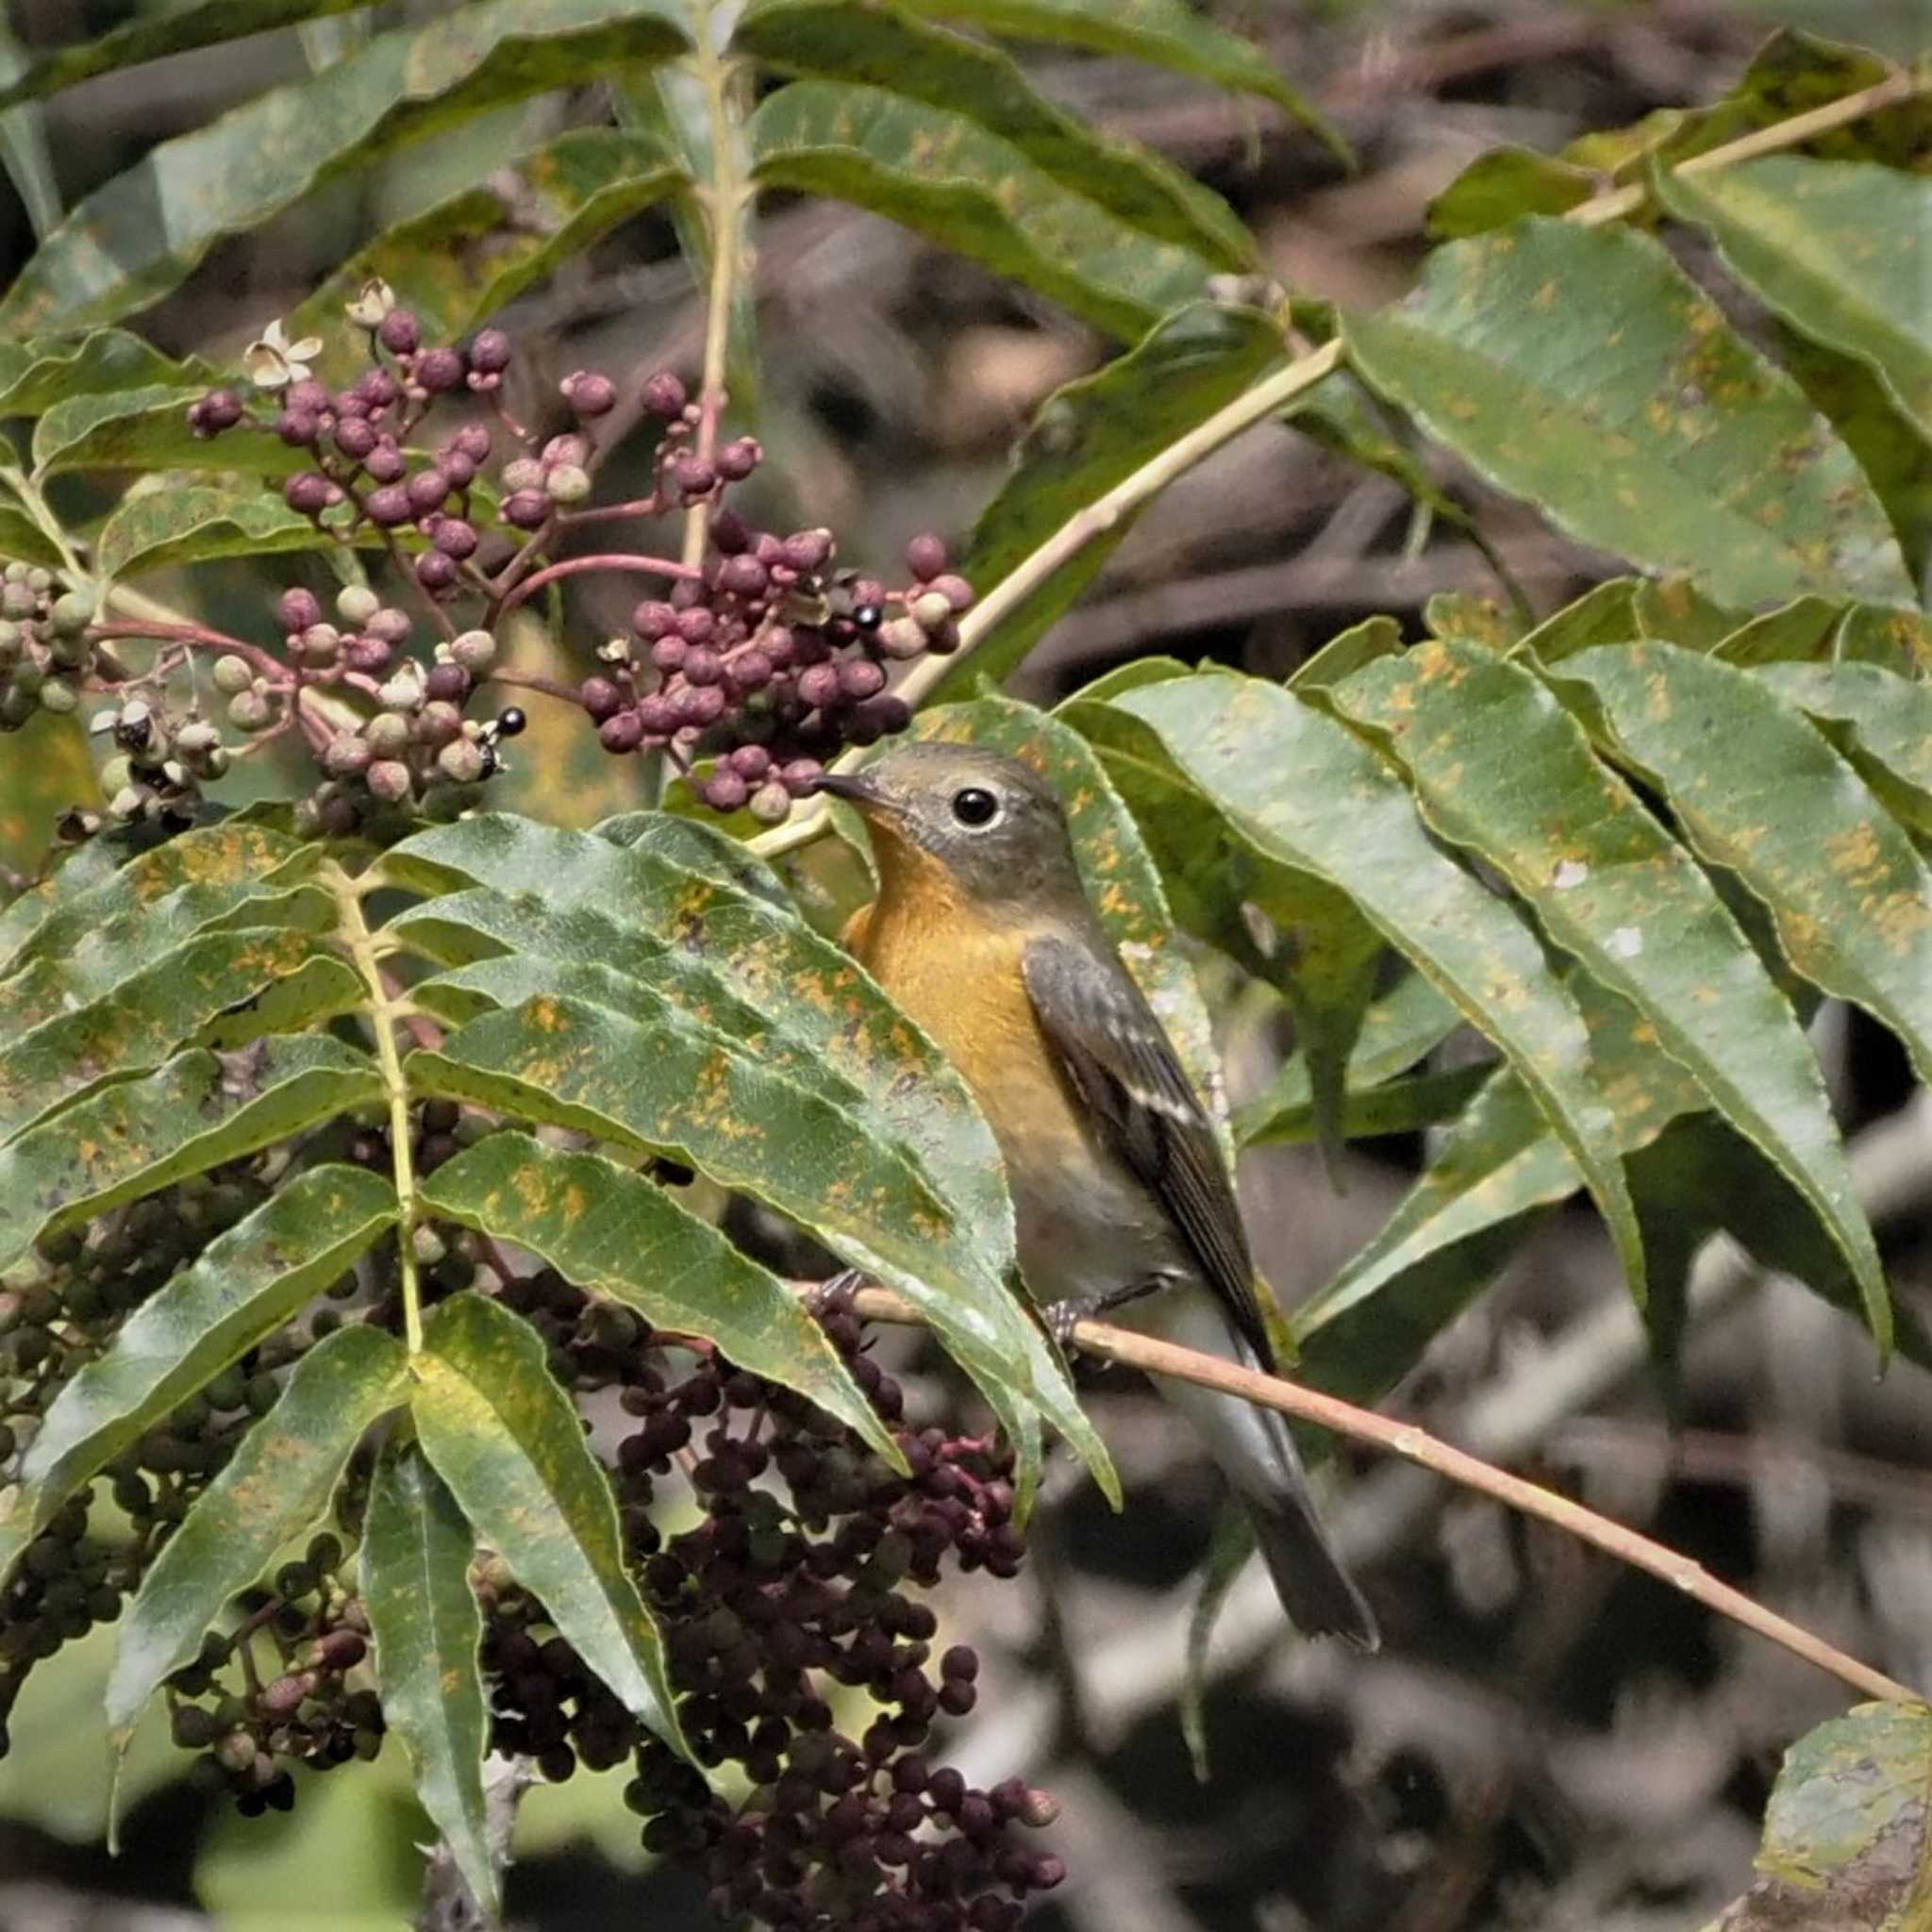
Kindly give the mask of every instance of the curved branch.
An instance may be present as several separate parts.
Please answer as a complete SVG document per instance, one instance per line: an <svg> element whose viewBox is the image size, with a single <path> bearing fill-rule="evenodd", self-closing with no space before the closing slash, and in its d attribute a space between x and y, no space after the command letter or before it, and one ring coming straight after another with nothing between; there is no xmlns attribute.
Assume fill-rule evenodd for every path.
<svg viewBox="0 0 1932 1932"><path fill-rule="evenodd" d="M1625 1563L1660 1578L1719 1615L1750 1628L1873 1699L1919 1703L1923 1694L1863 1663L1716 1578L1693 1560L1567 1498L1447 1444L1417 1427L1274 1376L1098 1321L1081 1320L1072 1327L1073 1345L1092 1356L1237 1396L1397 1456L1541 1521L1553 1524ZM868 1288L858 1294L854 1311L862 1318L920 1325L924 1319L894 1293Z"/></svg>

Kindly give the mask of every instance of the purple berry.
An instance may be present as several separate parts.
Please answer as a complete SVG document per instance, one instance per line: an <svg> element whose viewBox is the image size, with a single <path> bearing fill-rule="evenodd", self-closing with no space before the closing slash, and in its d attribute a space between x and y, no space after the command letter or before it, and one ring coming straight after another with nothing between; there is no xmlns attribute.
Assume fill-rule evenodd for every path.
<svg viewBox="0 0 1932 1932"><path fill-rule="evenodd" d="M422 352L412 364L411 375L414 382L429 394L447 393L462 385L465 372L462 355L452 347L438 347Z"/></svg>
<svg viewBox="0 0 1932 1932"><path fill-rule="evenodd" d="M406 487L408 503L413 513L420 517L441 507L451 493L448 477L440 470L432 466L416 473L409 477Z"/></svg>
<svg viewBox="0 0 1932 1932"><path fill-rule="evenodd" d="M307 589L296 587L284 591L277 602L277 619L284 632L290 634L302 632L323 621L323 611L319 600Z"/></svg>
<svg viewBox="0 0 1932 1932"><path fill-rule="evenodd" d="M284 487L285 501L289 508L303 515L315 516L329 506L335 487L327 478L314 472L302 472L289 477Z"/></svg>
<svg viewBox="0 0 1932 1932"><path fill-rule="evenodd" d="M609 680L599 677L591 677L585 680L580 688L579 701L592 721L601 724L622 708L624 701L620 689Z"/></svg>
<svg viewBox="0 0 1932 1932"><path fill-rule="evenodd" d="M377 338L385 348L398 357L412 356L421 345L421 327L419 319L413 311L404 308L395 308L384 316L377 328Z"/></svg>
<svg viewBox="0 0 1932 1932"><path fill-rule="evenodd" d="M620 754L635 751L641 742L645 734L643 722L636 709L616 712L603 721L598 731L599 743L608 751Z"/></svg>
<svg viewBox="0 0 1932 1932"><path fill-rule="evenodd" d="M579 420L590 420L606 414L615 406L616 387L608 376L596 372L577 372L565 378L560 387L563 397Z"/></svg>
<svg viewBox="0 0 1932 1932"><path fill-rule="evenodd" d="M648 413L666 422L675 422L681 415L687 404L687 391L677 376L668 372L658 372L647 378L641 391L642 406Z"/></svg>
<svg viewBox="0 0 1932 1932"><path fill-rule="evenodd" d="M950 561L946 545L939 537L930 533L923 533L912 538L907 546L906 560L910 575L920 583L926 583L946 572Z"/></svg>
<svg viewBox="0 0 1932 1932"><path fill-rule="evenodd" d="M389 484L377 488L368 494L364 507L371 521L380 527L394 527L409 521L412 513L407 490L400 485Z"/></svg>
<svg viewBox="0 0 1932 1932"><path fill-rule="evenodd" d="M444 555L459 561L466 559L475 552L479 539L473 525L459 518L445 517L438 523L432 540L436 549Z"/></svg>
<svg viewBox="0 0 1932 1932"><path fill-rule="evenodd" d="M506 498L501 507L502 520L514 527L531 529L541 526L551 514L552 503L547 493L541 490L521 490Z"/></svg>
<svg viewBox="0 0 1932 1932"><path fill-rule="evenodd" d="M508 367L512 356L512 343L507 333L499 328L486 328L478 333L469 348L469 364L472 370L483 375L499 375Z"/></svg>

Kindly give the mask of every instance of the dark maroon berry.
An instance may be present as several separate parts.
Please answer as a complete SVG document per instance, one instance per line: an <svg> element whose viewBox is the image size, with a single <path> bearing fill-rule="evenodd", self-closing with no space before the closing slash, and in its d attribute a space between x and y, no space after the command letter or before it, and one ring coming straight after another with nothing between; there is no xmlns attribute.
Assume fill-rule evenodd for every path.
<svg viewBox="0 0 1932 1932"><path fill-rule="evenodd" d="M772 680L774 668L768 656L759 649L748 649L730 659L726 667L728 680L734 692L746 695L764 689Z"/></svg>
<svg viewBox="0 0 1932 1932"><path fill-rule="evenodd" d="M335 486L325 477L314 472L302 472L289 477L284 487L285 501L290 508L308 516L319 515L334 499Z"/></svg>
<svg viewBox="0 0 1932 1932"><path fill-rule="evenodd" d="M398 484L407 472L407 458L392 440L383 439L372 449L364 459L364 466L372 479L381 485Z"/></svg>
<svg viewBox="0 0 1932 1932"><path fill-rule="evenodd" d="M600 724L619 710L625 701L617 685L605 678L591 677L584 681L579 691L579 701L592 721Z"/></svg>
<svg viewBox="0 0 1932 1932"><path fill-rule="evenodd" d="M514 527L531 529L541 526L552 513L552 500L542 490L525 490L514 492L502 503L501 511L502 520Z"/></svg>
<svg viewBox="0 0 1932 1932"><path fill-rule="evenodd" d="M399 399L400 390L394 377L387 369L376 367L364 372L356 384L356 391L373 411L380 411L393 405Z"/></svg>
<svg viewBox="0 0 1932 1932"><path fill-rule="evenodd" d="M438 347L422 352L415 359L410 372L414 382L429 394L445 393L461 386L465 373L463 358L455 348Z"/></svg>
<svg viewBox="0 0 1932 1932"><path fill-rule="evenodd" d="M512 343L507 333L499 328L486 328L478 333L471 344L468 358L470 368L481 375L499 375L508 367L512 356Z"/></svg>
<svg viewBox="0 0 1932 1932"><path fill-rule="evenodd" d="M601 724L598 734L600 743L608 752L624 753L635 751L641 742L645 733L644 724L637 709L614 713Z"/></svg>
<svg viewBox="0 0 1932 1932"><path fill-rule="evenodd" d="M445 517L437 524L432 540L437 550L459 562L474 554L478 544L478 536L474 526L460 518Z"/></svg>
<svg viewBox="0 0 1932 1932"><path fill-rule="evenodd" d="M691 648L687 651L683 666L684 676L692 686L712 686L721 683L724 674L723 662L715 652L704 648Z"/></svg>
<svg viewBox="0 0 1932 1932"><path fill-rule="evenodd" d="M754 556L740 555L727 558L719 571L718 586L722 591L746 598L762 597L769 586L769 572Z"/></svg>
<svg viewBox="0 0 1932 1932"><path fill-rule="evenodd" d="M333 399L325 385L313 378L306 378L290 387L283 395L284 408L320 416L331 411Z"/></svg>
<svg viewBox="0 0 1932 1932"><path fill-rule="evenodd" d="M773 763L770 752L759 745L742 745L731 752L726 761L734 771L746 779L755 782L761 780L771 772Z"/></svg>
<svg viewBox="0 0 1932 1932"><path fill-rule="evenodd" d="M716 460L719 474L729 481L741 481L750 476L757 468L763 456L762 448L754 439L744 438L726 444L719 450Z"/></svg>
<svg viewBox="0 0 1932 1932"><path fill-rule="evenodd" d="M461 666L455 663L440 663L431 667L425 679L424 688L425 697L430 700L460 705L469 695L472 686L471 675Z"/></svg>
<svg viewBox="0 0 1932 1932"><path fill-rule="evenodd" d="M463 455L473 463L480 465L491 454L491 441L489 429L484 425L472 423L459 427L451 439L449 447L455 452Z"/></svg>
<svg viewBox="0 0 1932 1932"><path fill-rule="evenodd" d="M438 456L437 464L448 479L453 490L459 491L467 490L475 477L477 466L460 451L446 449Z"/></svg>
<svg viewBox="0 0 1932 1932"><path fill-rule="evenodd" d="M276 432L281 441L290 447L311 447L320 439L320 418L309 412L286 409L278 416L275 425Z"/></svg>
<svg viewBox="0 0 1932 1932"><path fill-rule="evenodd" d="M334 444L341 454L358 462L370 455L380 440L380 434L371 423L362 418L339 416L333 434Z"/></svg>
<svg viewBox="0 0 1932 1932"><path fill-rule="evenodd" d="M655 668L667 675L681 671L691 647L679 636L672 635L660 638L652 645L651 659Z"/></svg>
<svg viewBox="0 0 1932 1932"><path fill-rule="evenodd" d="M681 415L687 404L687 391L678 377L668 372L658 372L647 378L641 391L642 406L647 412L666 422L675 422Z"/></svg>
<svg viewBox="0 0 1932 1932"><path fill-rule="evenodd" d="M393 354L402 357L412 356L421 345L421 327L419 319L414 312L405 308L395 308L383 317L377 328L377 337L384 347Z"/></svg>
<svg viewBox="0 0 1932 1932"><path fill-rule="evenodd" d="M442 594L454 587L458 578L458 566L454 559L434 549L418 556L414 567L414 575L419 585L432 595Z"/></svg>
<svg viewBox="0 0 1932 1932"><path fill-rule="evenodd" d="M440 469L432 466L416 473L408 478L406 489L411 509L419 517L441 507L450 495L449 479Z"/></svg>
<svg viewBox="0 0 1932 1932"><path fill-rule="evenodd" d="M672 467L673 479L684 500L691 501L704 497L716 488L718 478L716 470L711 460L694 456L679 458Z"/></svg>
<svg viewBox="0 0 1932 1932"><path fill-rule="evenodd" d="M653 641L664 637L676 627L678 613L670 604L658 600L647 600L635 606L631 619L632 628L642 640Z"/></svg>
<svg viewBox="0 0 1932 1932"><path fill-rule="evenodd" d="M243 419L244 409L241 400L234 391L221 389L209 392L196 407L199 411L202 428L208 434L218 434L238 425Z"/></svg>
<svg viewBox="0 0 1932 1932"><path fill-rule="evenodd" d="M641 700L636 710L644 735L658 739L669 738L676 729L681 722L675 706L669 698L653 694Z"/></svg>
<svg viewBox="0 0 1932 1932"><path fill-rule="evenodd" d="M699 606L679 611L676 620L676 633L686 642L693 645L706 643L713 638L717 628L717 619L709 608Z"/></svg>
<svg viewBox="0 0 1932 1932"><path fill-rule="evenodd" d="M392 484L379 487L370 492L365 500L364 507L371 521L381 527L394 527L409 521L412 513L407 491L401 486Z"/></svg>
<svg viewBox="0 0 1932 1932"><path fill-rule="evenodd" d="M813 575L823 569L831 558L833 548L830 533L823 529L796 533L785 539L783 544L783 560L787 566L803 575Z"/></svg>
<svg viewBox="0 0 1932 1932"><path fill-rule="evenodd" d="M595 372L577 372L565 378L561 386L561 392L575 414L582 421L607 414L614 406L616 399L615 386L607 375Z"/></svg>

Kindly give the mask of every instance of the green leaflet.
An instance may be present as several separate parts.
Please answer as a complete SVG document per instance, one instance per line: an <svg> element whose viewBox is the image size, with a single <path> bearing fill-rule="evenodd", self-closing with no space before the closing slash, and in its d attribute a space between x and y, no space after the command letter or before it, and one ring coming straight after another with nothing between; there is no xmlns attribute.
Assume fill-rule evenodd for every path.
<svg viewBox="0 0 1932 1932"><path fill-rule="evenodd" d="M1502 1047L1582 1168L1610 1228L1634 1292L1641 1296L1644 1271L1638 1230L1615 1148L1613 1124L1591 1074L1587 1035L1571 997L1551 974L1532 936L1514 915L1430 844L1405 789L1346 728L1291 694L1260 680L1213 674L1117 691L1111 704L1154 728L1177 768L1260 848L1340 891L1472 1021Z"/></svg>
<svg viewBox="0 0 1932 1932"><path fill-rule="evenodd" d="M1707 861L1732 868L1774 915L1782 947L1797 971L1823 990L1865 1007L1900 1035L1924 1079L1932 1074L1932 876L1907 837L1827 740L1759 678L1707 658L1655 643L1595 650L1570 660L1554 675L1590 693L1600 707L1616 751L1662 788L1690 843Z"/></svg>
<svg viewBox="0 0 1932 1932"><path fill-rule="evenodd" d="M683 1750L658 1632L624 1564L619 1521L610 1486L586 1441L576 1406L549 1373L543 1341L529 1324L498 1303L466 1292L436 1307L425 1322L425 1353L414 1359L411 1410L425 1455L477 1533L502 1555L520 1582L541 1600L555 1625L625 1707L666 1740Z"/></svg>
<svg viewBox="0 0 1932 1932"><path fill-rule="evenodd" d="M500 1883L489 1842L482 1768L487 1741L489 1716L478 1655L483 1624L467 1575L475 1551L475 1535L454 1498L416 1444L385 1443L372 1484L359 1557L361 1597L370 1621L377 1684L387 1730L399 1740L409 1760L417 1796L455 1857L459 1870L486 1913L499 1910Z"/></svg>
<svg viewBox="0 0 1932 1932"><path fill-rule="evenodd" d="M1784 153L1694 176L1654 165L1652 190L1671 212L1709 231L1729 269L1793 326L1835 350L1856 357L1878 375L1894 403L1932 441L1932 180L1870 162L1826 161Z"/></svg>
<svg viewBox="0 0 1932 1932"><path fill-rule="evenodd" d="M0 1569L4 1569L9 1528L23 1537L39 1532L73 1491L343 1274L396 1218L396 1201L390 1182L360 1169L331 1163L297 1174L246 1218L223 1234L128 1317L103 1354L81 1368L59 1392L22 1462L21 1486L0 1533Z"/></svg>
<svg viewBox="0 0 1932 1932"><path fill-rule="evenodd" d="M106 1697L110 1743L123 1753L146 1703L167 1675L188 1661L230 1598L257 1580L283 1545L325 1513L343 1465L366 1428L405 1398L408 1361L401 1344L385 1332L360 1324L344 1327L313 1345L294 1366L274 1408L249 1430L227 1465L214 1477L153 1562L122 1622L119 1649Z"/></svg>
<svg viewBox="0 0 1932 1932"><path fill-rule="evenodd" d="M1537 502L1556 523L1583 540L1663 571L1682 571L1722 602L1747 605L1811 592L1908 601L1912 590L1889 520L1849 451L1822 426L1796 384L1752 351L1654 241L1634 233L1539 217L1434 251L1418 291L1393 308L1342 322L1353 362L1365 378L1500 487Z"/></svg>
<svg viewBox="0 0 1932 1932"><path fill-rule="evenodd" d="M538 1253L575 1286L635 1308L656 1328L709 1339L734 1365L792 1389L852 1427L890 1461L901 1460L890 1433L799 1298L782 1280L738 1250L718 1229L683 1207L666 1188L594 1154L565 1154L520 1133L493 1134L440 1168L422 1184L421 1198L430 1211Z"/></svg>
<svg viewBox="0 0 1932 1932"><path fill-rule="evenodd" d="M1658 1048L1688 1072L1705 1101L1747 1137L1803 1191L1860 1282L1873 1329L1884 1345L1890 1312L1875 1245L1857 1195L1819 1066L1798 1021L1705 874L1592 753L1584 731L1534 676L1481 646L1452 639L1432 641L1358 673L1330 694L1343 716L1385 738L1411 775L1423 814L1440 834L1497 867L1557 944L1583 961L1593 978L1632 1003L1655 1031ZM1572 668L1622 655L1613 647L1568 660Z"/></svg>
<svg viewBox="0 0 1932 1932"><path fill-rule="evenodd" d="M182 1054L150 1075L104 1088L0 1150L0 1269L12 1265L36 1239L73 1225L117 1205L281 1140L349 1108L380 1101L383 1090L374 1063L364 1055L323 1035L271 1038L226 1057L205 1049Z"/></svg>
<svg viewBox="0 0 1932 1932"><path fill-rule="evenodd" d="M14 339L112 320L141 308L181 283L223 235L254 229L337 174L364 165L477 111L593 76L611 62L665 59L686 47L668 0L479 0L454 17L386 34L313 77L270 91L199 129L158 144L137 165L86 197L46 240L0 302L0 332Z"/></svg>
<svg viewBox="0 0 1932 1932"><path fill-rule="evenodd" d="M1922 836L1932 836L1932 687L1869 663L1847 662L1833 664L1773 664L1757 673L1759 682L1821 725L1900 822Z"/></svg>
<svg viewBox="0 0 1932 1932"><path fill-rule="evenodd" d="M263 927L200 934L88 1006L46 1019L0 1046L0 1140L5 1140L99 1085L151 1071L184 1042L217 1027L223 1044L241 1043L258 1033L308 1024L353 1008L361 997L360 982L348 965L309 934Z"/></svg>

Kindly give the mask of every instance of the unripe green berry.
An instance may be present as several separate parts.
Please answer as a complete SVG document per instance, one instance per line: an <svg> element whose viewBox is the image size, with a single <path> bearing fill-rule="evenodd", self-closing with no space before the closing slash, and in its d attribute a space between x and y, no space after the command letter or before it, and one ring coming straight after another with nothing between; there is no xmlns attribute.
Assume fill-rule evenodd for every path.
<svg viewBox="0 0 1932 1932"><path fill-rule="evenodd" d="M226 655L217 660L210 675L217 690L226 695L233 696L248 691L254 680L254 671L245 659L236 655Z"/></svg>
<svg viewBox="0 0 1932 1932"><path fill-rule="evenodd" d="M496 641L488 630L475 629L462 633L448 645L451 660L475 676L490 669L496 656Z"/></svg>
<svg viewBox="0 0 1932 1932"><path fill-rule="evenodd" d="M71 685L57 680L48 682L42 691L41 703L44 709L53 714L65 715L75 711L79 698Z"/></svg>
<svg viewBox="0 0 1932 1932"><path fill-rule="evenodd" d="M790 815L792 801L790 793L781 782L772 781L758 787L748 802L748 810L760 824L774 825L783 823Z"/></svg>
<svg viewBox="0 0 1932 1932"><path fill-rule="evenodd" d="M345 622L358 628L368 623L381 607L380 597L372 590L363 585L348 585L339 591L335 601L338 613Z"/></svg>
<svg viewBox="0 0 1932 1932"><path fill-rule="evenodd" d="M929 633L940 629L954 614L952 603L946 595L934 590L923 592L913 600L910 608L912 616L922 629Z"/></svg>
<svg viewBox="0 0 1932 1932"><path fill-rule="evenodd" d="M374 758L384 759L399 758L405 752L410 741L410 731L408 720L393 712L383 712L371 719L364 728L363 735Z"/></svg>
<svg viewBox="0 0 1932 1932"><path fill-rule="evenodd" d="M471 784L478 782L484 775L486 761L482 746L465 738L458 738L443 746L439 754L438 764L442 774L455 784Z"/></svg>
<svg viewBox="0 0 1932 1932"><path fill-rule="evenodd" d="M562 505L572 505L585 500L591 493L593 486L589 472L578 464L564 463L552 468L545 477L543 487L551 501Z"/></svg>
<svg viewBox="0 0 1932 1932"><path fill-rule="evenodd" d="M267 728L273 721L274 708L267 696L251 689L243 689L231 697L227 709L228 721L239 730L253 734Z"/></svg>
<svg viewBox="0 0 1932 1932"><path fill-rule="evenodd" d="M92 600L82 591L69 591L61 595L53 605L48 620L57 636L75 637L86 629L92 618Z"/></svg>

